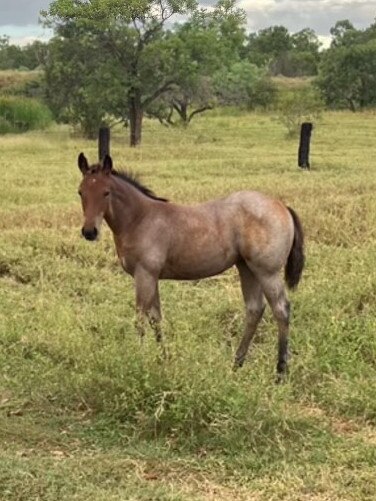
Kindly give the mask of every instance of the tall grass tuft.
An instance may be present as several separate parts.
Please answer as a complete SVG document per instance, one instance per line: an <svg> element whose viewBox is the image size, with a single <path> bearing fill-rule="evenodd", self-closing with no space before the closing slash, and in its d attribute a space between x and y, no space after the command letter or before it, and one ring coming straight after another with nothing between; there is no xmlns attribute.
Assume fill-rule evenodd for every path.
<svg viewBox="0 0 376 501"><path fill-rule="evenodd" d="M13 133L20 133L32 130L44 129L50 125L52 121L52 115L47 106L34 99L19 97L3 96L5 97L0 97L0 134Z"/></svg>

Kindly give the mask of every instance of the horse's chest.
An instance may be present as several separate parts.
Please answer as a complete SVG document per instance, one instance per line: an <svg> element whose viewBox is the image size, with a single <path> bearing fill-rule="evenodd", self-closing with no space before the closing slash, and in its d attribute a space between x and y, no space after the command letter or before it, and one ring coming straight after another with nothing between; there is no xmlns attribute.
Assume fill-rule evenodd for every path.
<svg viewBox="0 0 376 501"><path fill-rule="evenodd" d="M121 265L125 272L133 276L136 264L134 259L131 258L131 256L122 255L124 256L119 256L119 258Z"/></svg>
<svg viewBox="0 0 376 501"><path fill-rule="evenodd" d="M136 265L136 261L134 258L133 254L131 252L127 252L127 250L124 245L121 245L119 241L118 243L115 239L117 253L118 255L119 261L124 271L129 274L133 276Z"/></svg>

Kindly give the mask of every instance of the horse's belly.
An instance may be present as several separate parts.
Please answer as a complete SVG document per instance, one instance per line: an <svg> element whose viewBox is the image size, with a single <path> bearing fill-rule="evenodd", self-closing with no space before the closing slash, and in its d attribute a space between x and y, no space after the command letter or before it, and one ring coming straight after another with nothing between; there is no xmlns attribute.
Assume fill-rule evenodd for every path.
<svg viewBox="0 0 376 501"><path fill-rule="evenodd" d="M204 249L198 254L191 254L183 252L173 258L168 259L160 275L160 278L169 279L194 280L196 279L205 278L222 273L236 263L238 259L237 253L228 249L217 249L214 253Z"/></svg>

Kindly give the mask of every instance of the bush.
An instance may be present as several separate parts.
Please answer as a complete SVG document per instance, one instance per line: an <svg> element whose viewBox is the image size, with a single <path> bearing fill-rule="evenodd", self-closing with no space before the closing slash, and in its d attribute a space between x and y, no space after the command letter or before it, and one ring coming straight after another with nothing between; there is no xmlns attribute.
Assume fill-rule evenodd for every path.
<svg viewBox="0 0 376 501"><path fill-rule="evenodd" d="M52 115L50 111L46 106L34 99L13 97L0 97L0 134L9 133L9 132L18 133L38 129L43 129L52 123Z"/></svg>
<svg viewBox="0 0 376 501"><path fill-rule="evenodd" d="M228 70L227 68L215 74L214 79L214 84L218 101L222 106L237 106L247 108L245 109L265 108L273 104L275 96L276 88L272 81L268 78L263 69L261 69L250 63L245 61L234 63Z"/></svg>
<svg viewBox="0 0 376 501"><path fill-rule="evenodd" d="M13 132L12 126L10 122L7 121L4 117L0 116L0 134L4 134Z"/></svg>
<svg viewBox="0 0 376 501"><path fill-rule="evenodd" d="M311 122L317 121L320 117L323 109L323 102L318 92L310 88L303 88L298 90L285 92L279 96L277 107L278 117L277 115L277 120L287 128L287 137L292 137L298 134L301 123L306 121Z"/></svg>

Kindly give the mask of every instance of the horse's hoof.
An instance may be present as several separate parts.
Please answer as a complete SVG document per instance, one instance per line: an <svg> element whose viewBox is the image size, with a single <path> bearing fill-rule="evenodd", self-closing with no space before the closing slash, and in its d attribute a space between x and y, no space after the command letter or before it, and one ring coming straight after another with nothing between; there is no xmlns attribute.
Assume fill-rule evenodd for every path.
<svg viewBox="0 0 376 501"><path fill-rule="evenodd" d="M286 383L287 377L287 372L281 372L283 373L278 373L275 380L275 384L279 385L282 384Z"/></svg>
<svg viewBox="0 0 376 501"><path fill-rule="evenodd" d="M233 365L233 369L232 367L233 372L235 372L240 369L243 365L244 361L238 361L236 359Z"/></svg>

